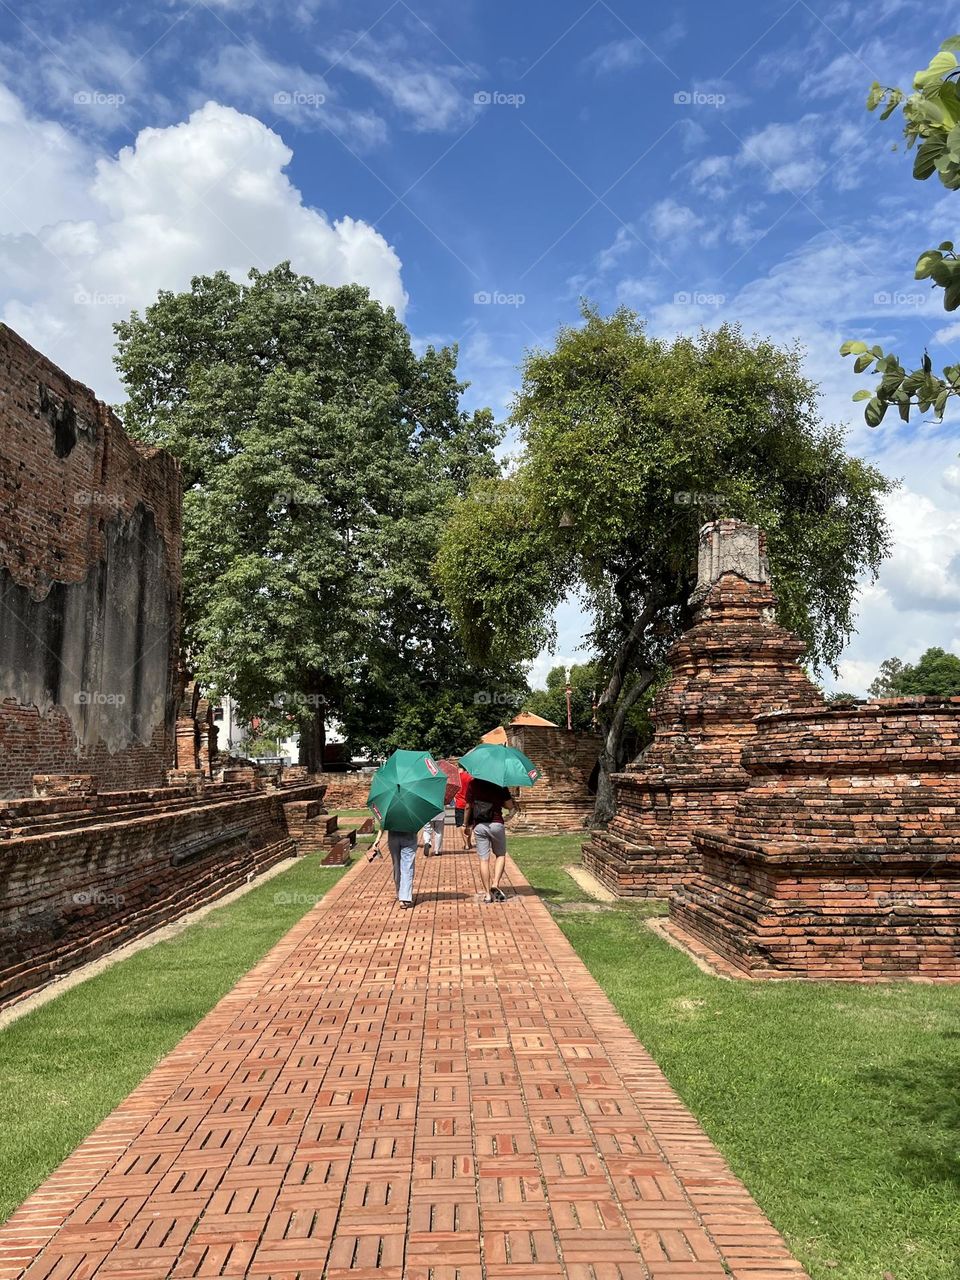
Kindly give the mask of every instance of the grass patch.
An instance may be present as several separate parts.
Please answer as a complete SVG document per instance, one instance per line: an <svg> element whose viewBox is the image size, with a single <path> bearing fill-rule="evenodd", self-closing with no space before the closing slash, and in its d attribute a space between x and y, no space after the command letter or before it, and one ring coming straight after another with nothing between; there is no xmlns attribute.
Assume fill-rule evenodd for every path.
<svg viewBox="0 0 960 1280"><path fill-rule="evenodd" d="M0 1036L0 1221L6 1218L179 1041L342 875L341 869L319 870L317 859L305 859L225 907L216 910L175 937L132 956L13 1023Z"/></svg>
<svg viewBox="0 0 960 1280"><path fill-rule="evenodd" d="M558 923L618 1009L815 1280L880 1280L887 1271L897 1280L956 1280L960 1253L960 988L895 983L879 985L729 982L704 974L686 957L649 932L643 920L652 908L624 902L608 913L564 913ZM510 851L546 901L575 901L578 889L561 868L572 861L570 837L550 841L514 839Z"/></svg>

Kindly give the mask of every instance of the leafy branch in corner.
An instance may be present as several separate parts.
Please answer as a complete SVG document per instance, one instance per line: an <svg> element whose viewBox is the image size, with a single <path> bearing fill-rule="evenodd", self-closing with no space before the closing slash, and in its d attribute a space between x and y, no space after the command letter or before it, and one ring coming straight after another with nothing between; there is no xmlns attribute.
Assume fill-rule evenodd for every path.
<svg viewBox="0 0 960 1280"><path fill-rule="evenodd" d="M936 173L949 190L960 189L960 94L958 90L960 35L945 40L927 68L916 73L909 97L901 89L872 84L866 104L869 111L881 108L881 119L888 119L898 108L902 110L907 151L916 147L912 176L922 182ZM852 397L856 401L866 400L865 420L872 428L880 424L888 408L895 404L904 422L908 421L913 407L924 413L932 409L936 419L941 421L949 398L960 393L960 364L945 367L940 376L933 373L930 357L925 351L920 367L907 373L898 357L861 341L845 341L840 348L841 355L855 355L855 372L871 370L882 377L874 391L860 390ZM954 312L960 305L960 260L951 241L944 241L935 249L925 249L916 262L915 279L928 279L944 290L943 309Z"/></svg>

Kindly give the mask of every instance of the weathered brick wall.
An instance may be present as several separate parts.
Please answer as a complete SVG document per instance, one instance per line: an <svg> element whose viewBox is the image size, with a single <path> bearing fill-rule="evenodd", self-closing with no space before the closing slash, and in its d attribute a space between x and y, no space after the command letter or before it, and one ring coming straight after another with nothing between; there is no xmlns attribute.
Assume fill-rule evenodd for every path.
<svg viewBox="0 0 960 1280"><path fill-rule="evenodd" d="M880 977L960 978L960 698L900 699L757 716L755 736L744 746L743 762L750 779L726 825L697 830L694 840L702 865L671 900L671 918L687 933L752 975L842 979Z"/></svg>
<svg viewBox="0 0 960 1280"><path fill-rule="evenodd" d="M666 897L685 883L698 864L692 837L696 826L726 822L749 778L740 761L742 746L755 734L754 715L770 708L822 705L822 698L798 664L802 643L774 621L776 599L772 591L760 531L739 521L723 520L705 526L700 535L698 586L690 602L696 605L695 622L667 655L672 676L655 700L651 715L655 728L654 740L626 772L615 777L616 812L607 829L595 831L583 849L583 865L621 896Z"/></svg>
<svg viewBox="0 0 960 1280"><path fill-rule="evenodd" d="M325 805L329 809L366 809L372 775L367 774L340 772L314 774L315 780L326 787Z"/></svg>
<svg viewBox="0 0 960 1280"><path fill-rule="evenodd" d="M541 777L533 787L520 789L517 793L521 808L520 816L511 824L512 829L561 831L581 829L593 813L594 798L589 786L602 746L600 735L571 732L561 728L532 725L512 725L507 728L508 741L531 758L541 770Z"/></svg>
<svg viewBox="0 0 960 1280"><path fill-rule="evenodd" d="M262 792L227 788L224 799L215 789L202 804L187 792L129 793L110 808L101 794L85 812L68 798L15 802L5 807L7 837L0 836L0 1004L25 993L55 977L244 884L249 876L296 852L302 806L323 805L323 788L315 785ZM286 825L286 808L291 805L292 831ZM57 805L75 807L58 815Z"/></svg>
<svg viewBox="0 0 960 1280"><path fill-rule="evenodd" d="M0 796L28 795L34 773L89 772L106 788L160 784L173 759L180 583L180 475L174 458L128 440L110 409L6 327L0 324Z"/></svg>

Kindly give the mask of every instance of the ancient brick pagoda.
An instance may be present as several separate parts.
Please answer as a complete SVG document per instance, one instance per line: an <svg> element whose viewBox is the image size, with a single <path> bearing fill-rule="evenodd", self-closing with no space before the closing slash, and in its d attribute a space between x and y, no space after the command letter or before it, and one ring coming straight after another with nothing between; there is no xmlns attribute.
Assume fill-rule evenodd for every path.
<svg viewBox="0 0 960 1280"><path fill-rule="evenodd" d="M758 977L790 976L859 980L872 977L960 978L960 698L905 698L848 706L816 708L757 716L755 736L744 746L743 763L750 780L725 823L697 830L694 840L699 869L671 903L671 929L677 937L731 963L734 970Z"/></svg>
<svg viewBox="0 0 960 1280"><path fill-rule="evenodd" d="M583 852L583 864L619 895L665 897L688 882L698 866L692 833L698 825L723 826L751 778L741 764L741 749L757 730L753 719L757 712L823 705L821 696L797 663L803 647L798 638L774 622L775 604L762 534L754 527L729 518L705 525L700 533L697 586L691 598L696 620L667 655L672 677L653 703L654 740L627 771L615 777L616 813L607 830L595 832Z"/></svg>

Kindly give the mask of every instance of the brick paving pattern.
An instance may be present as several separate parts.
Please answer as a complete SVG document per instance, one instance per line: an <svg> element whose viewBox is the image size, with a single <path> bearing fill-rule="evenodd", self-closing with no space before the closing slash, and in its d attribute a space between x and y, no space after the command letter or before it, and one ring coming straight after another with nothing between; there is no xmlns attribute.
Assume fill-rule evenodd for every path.
<svg viewBox="0 0 960 1280"><path fill-rule="evenodd" d="M510 898L504 905L482 905L475 856L450 850L440 858L418 859L417 908L408 912L395 904L388 859L359 863L214 1009L0 1230L0 1279L61 1280L221 1277L227 1280L536 1280L804 1280L802 1269L618 1015L516 868L508 862Z"/></svg>

